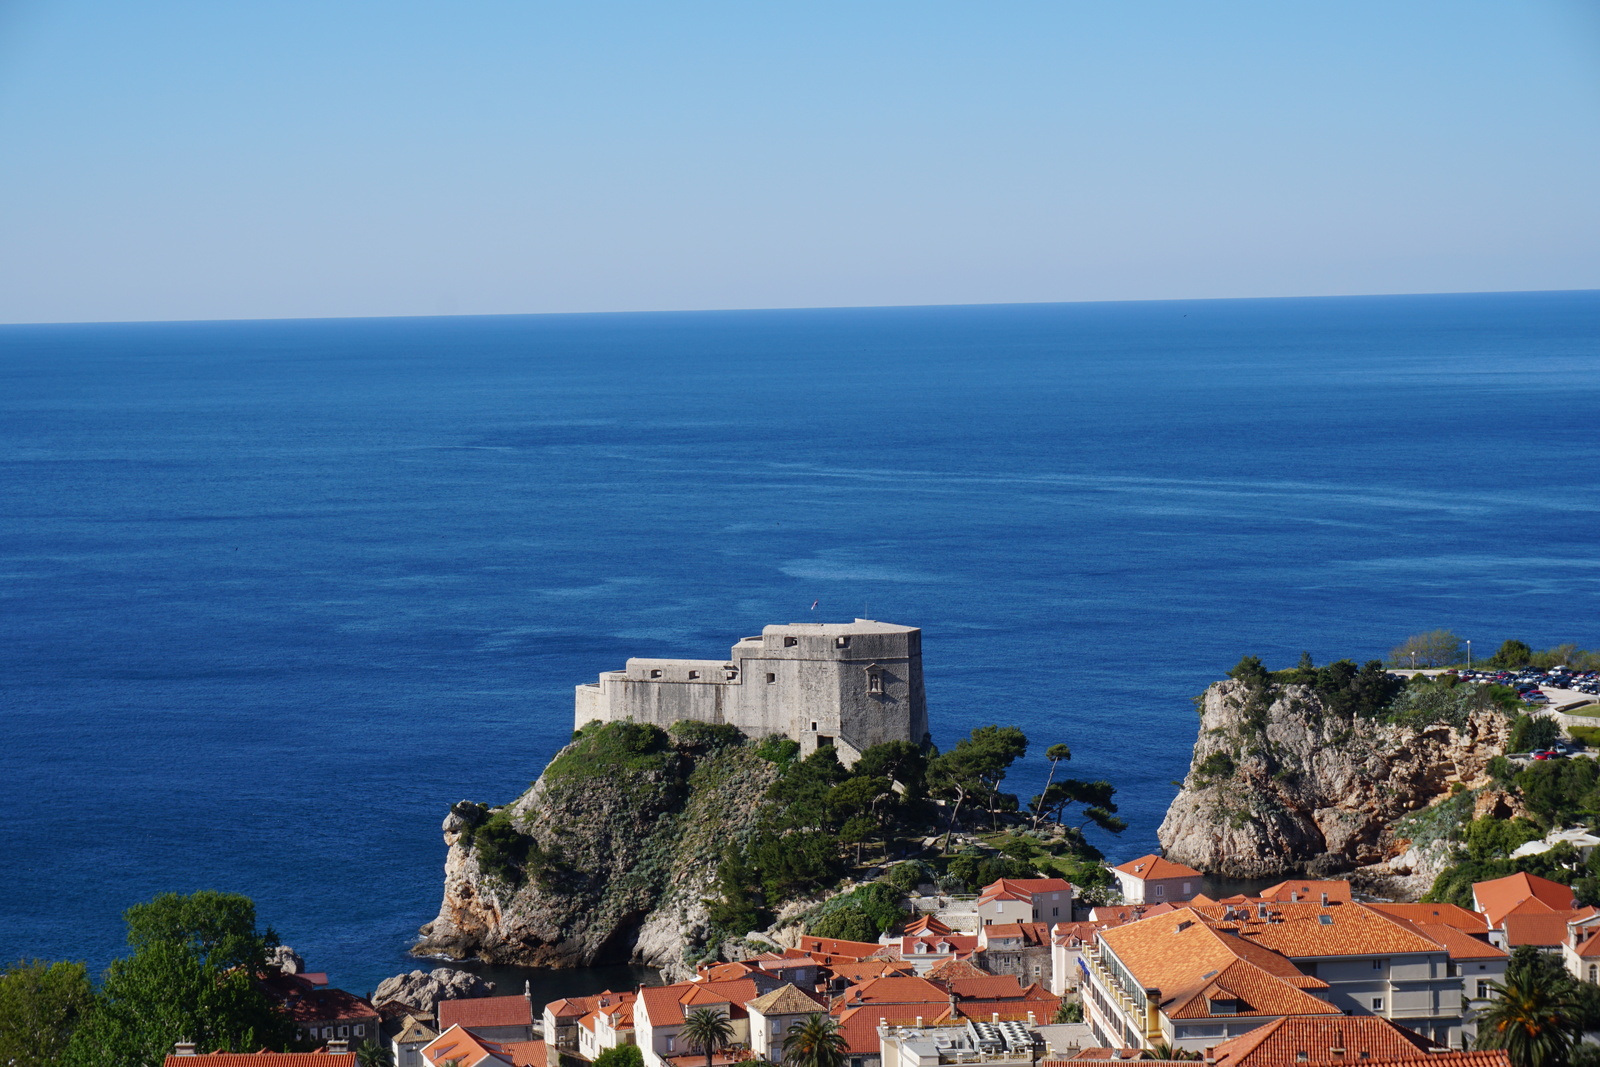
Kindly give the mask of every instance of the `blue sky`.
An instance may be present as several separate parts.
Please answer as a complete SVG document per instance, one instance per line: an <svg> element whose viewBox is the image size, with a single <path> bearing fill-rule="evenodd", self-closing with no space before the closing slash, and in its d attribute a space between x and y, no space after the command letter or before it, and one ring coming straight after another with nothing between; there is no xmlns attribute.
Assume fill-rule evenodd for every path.
<svg viewBox="0 0 1600 1067"><path fill-rule="evenodd" d="M1102 2L621 3L456 2L0 0L0 322L1055 301L1600 287L1600 5L1592 0L1291 3Z"/></svg>

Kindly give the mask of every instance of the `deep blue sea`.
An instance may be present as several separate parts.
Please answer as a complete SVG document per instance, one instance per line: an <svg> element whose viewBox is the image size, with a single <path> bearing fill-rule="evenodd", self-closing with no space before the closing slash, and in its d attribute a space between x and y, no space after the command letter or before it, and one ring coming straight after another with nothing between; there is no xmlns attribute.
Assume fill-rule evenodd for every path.
<svg viewBox="0 0 1600 1067"><path fill-rule="evenodd" d="M1042 749L1067 741L1075 774L1113 779L1131 830L1105 848L1122 859L1149 849L1195 738L1194 696L1248 652L1285 667L1298 656L1371 658L1423 628L1451 627L1487 654L1504 638L1600 646L1600 292L1536 294L575 316L0 327L0 779L7 872L0 888L0 955L85 958L98 968L121 949L120 910L161 891L241 890L312 968L359 992L411 964L404 949L439 904L445 808L462 797L501 803L521 791L571 732L572 687L634 656L715 656L769 622L866 616L923 627L930 719L942 746L982 723L1019 723ZM1037 757L1016 770L1013 788L1027 798L1044 773Z"/></svg>

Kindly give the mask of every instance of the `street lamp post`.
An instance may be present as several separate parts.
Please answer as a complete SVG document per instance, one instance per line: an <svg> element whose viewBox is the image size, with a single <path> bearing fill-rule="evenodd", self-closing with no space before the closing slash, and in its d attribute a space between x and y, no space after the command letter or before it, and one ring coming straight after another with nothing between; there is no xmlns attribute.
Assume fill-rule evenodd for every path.
<svg viewBox="0 0 1600 1067"><path fill-rule="evenodd" d="M1467 666L1470 671L1472 664L1471 641L1469 638L1466 642L1467 648Z"/></svg>

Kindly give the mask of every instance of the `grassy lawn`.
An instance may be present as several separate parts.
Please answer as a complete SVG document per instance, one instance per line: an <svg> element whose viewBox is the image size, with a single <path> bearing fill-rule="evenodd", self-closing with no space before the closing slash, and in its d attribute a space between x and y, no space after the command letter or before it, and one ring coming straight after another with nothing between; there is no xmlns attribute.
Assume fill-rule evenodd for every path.
<svg viewBox="0 0 1600 1067"><path fill-rule="evenodd" d="M1592 703L1564 712L1568 714L1596 718L1600 718L1600 703Z"/></svg>
<svg viewBox="0 0 1600 1067"><path fill-rule="evenodd" d="M1567 731L1574 739L1580 741L1589 748L1600 748L1600 726L1594 727L1572 727Z"/></svg>

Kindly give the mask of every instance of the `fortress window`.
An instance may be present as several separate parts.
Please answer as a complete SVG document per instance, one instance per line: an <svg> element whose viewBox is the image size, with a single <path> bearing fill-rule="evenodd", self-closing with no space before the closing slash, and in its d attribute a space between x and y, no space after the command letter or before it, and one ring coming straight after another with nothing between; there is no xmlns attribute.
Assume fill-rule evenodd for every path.
<svg viewBox="0 0 1600 1067"><path fill-rule="evenodd" d="M816 732L818 729L818 721L811 721L811 731Z"/></svg>
<svg viewBox="0 0 1600 1067"><path fill-rule="evenodd" d="M651 669L649 672L649 677L654 679L655 678L662 678L662 671L659 669Z"/></svg>
<svg viewBox="0 0 1600 1067"><path fill-rule="evenodd" d="M699 679L701 674L698 670L690 670L688 673L688 678L692 680Z"/></svg>
<svg viewBox="0 0 1600 1067"><path fill-rule="evenodd" d="M784 647L793 647L797 645L798 641L797 637L789 636L784 637Z"/></svg>
<svg viewBox="0 0 1600 1067"><path fill-rule="evenodd" d="M848 636L838 636L835 641L836 647L841 648L848 648L850 639Z"/></svg>
<svg viewBox="0 0 1600 1067"><path fill-rule="evenodd" d="M770 672L766 674L766 681L768 684L772 684L776 682L776 674Z"/></svg>

